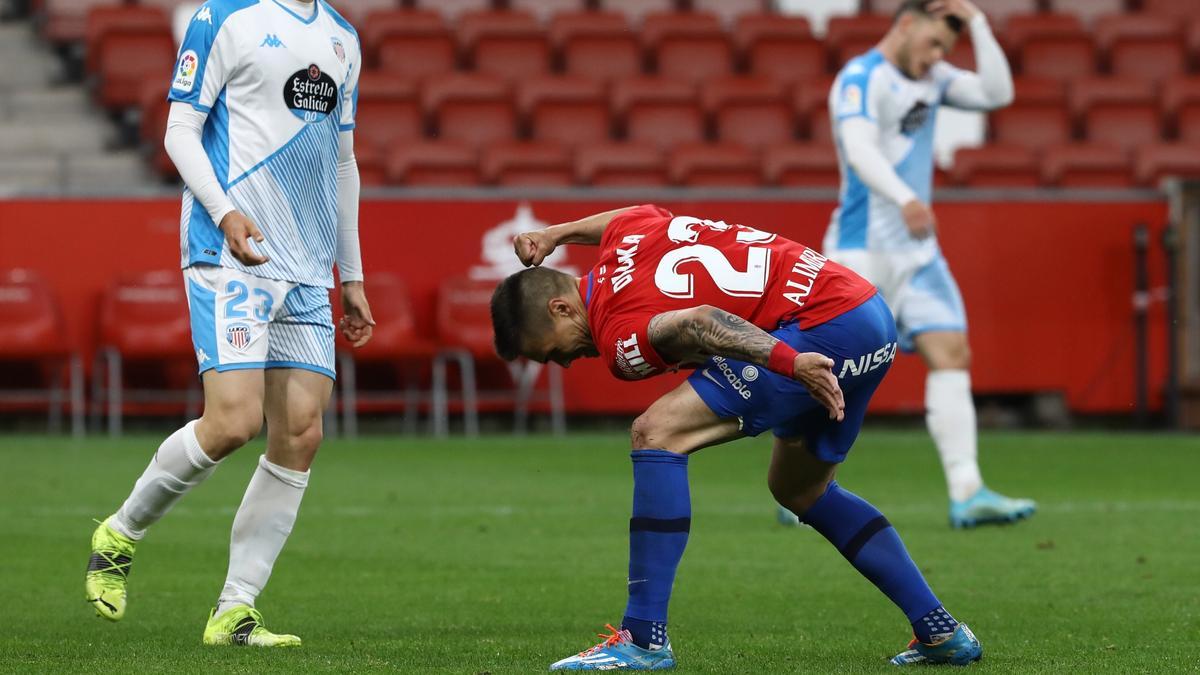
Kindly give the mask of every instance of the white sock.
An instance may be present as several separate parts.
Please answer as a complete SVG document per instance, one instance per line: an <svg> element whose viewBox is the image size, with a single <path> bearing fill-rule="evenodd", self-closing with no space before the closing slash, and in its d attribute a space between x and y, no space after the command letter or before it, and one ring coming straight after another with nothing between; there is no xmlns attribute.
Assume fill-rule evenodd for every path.
<svg viewBox="0 0 1200 675"><path fill-rule="evenodd" d="M221 613L233 605L244 604L252 607L268 581L274 563L290 534L309 478L309 473L292 470L269 462L264 454L260 459L234 520L231 537L230 560L227 578L218 602L217 613Z"/></svg>
<svg viewBox="0 0 1200 675"><path fill-rule="evenodd" d="M130 494L110 522L110 526L120 533L135 540L141 539L148 527L159 520L185 494L212 474L218 463L207 456L200 446L195 433L195 426L197 422L193 420L164 440Z"/></svg>
<svg viewBox="0 0 1200 675"><path fill-rule="evenodd" d="M951 500L962 501L974 495L983 485L981 474L977 461L977 436L975 408L971 394L969 371L949 369L929 371L926 383L926 423L940 455Z"/></svg>

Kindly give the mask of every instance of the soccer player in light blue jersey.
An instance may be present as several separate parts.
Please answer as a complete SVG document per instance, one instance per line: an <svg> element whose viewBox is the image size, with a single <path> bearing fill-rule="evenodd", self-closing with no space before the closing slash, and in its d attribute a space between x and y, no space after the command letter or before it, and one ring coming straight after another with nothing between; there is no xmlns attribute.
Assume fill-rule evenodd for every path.
<svg viewBox="0 0 1200 675"><path fill-rule="evenodd" d="M214 472L222 459L259 434L266 416L268 443L233 521L228 575L202 637L206 645L299 646L299 637L267 631L255 603L294 524L322 435L322 416L334 383L334 328L328 290L334 286L333 265L339 266L343 305L342 332L357 347L370 340L373 323L363 287L358 230L359 175L353 152L353 130L361 56L356 31L323 0L208 0L192 18L177 59L168 96L172 100L165 146L185 183L181 222L181 264L188 297L194 346L205 393L204 415L166 438L120 508L94 531L86 581L86 598L101 617L120 621L126 610L126 584L137 542L180 498Z"/></svg>
<svg viewBox="0 0 1200 675"><path fill-rule="evenodd" d="M1013 521L1033 515L1035 502L1001 496L984 486L977 460L976 415L971 393L966 316L960 292L937 243L935 215L931 208L934 127L939 106L986 111L1010 104L1014 93L1009 65L982 12L967 0L907 0L900 8L891 29L874 49L849 61L836 78L829 100L842 177L840 202L825 237L824 250L830 258L853 269L879 287L896 317L902 350L919 352L928 367L926 394L927 425L940 454L950 494L950 523L955 527ZM970 31L978 72L963 71L944 61L964 27Z"/></svg>

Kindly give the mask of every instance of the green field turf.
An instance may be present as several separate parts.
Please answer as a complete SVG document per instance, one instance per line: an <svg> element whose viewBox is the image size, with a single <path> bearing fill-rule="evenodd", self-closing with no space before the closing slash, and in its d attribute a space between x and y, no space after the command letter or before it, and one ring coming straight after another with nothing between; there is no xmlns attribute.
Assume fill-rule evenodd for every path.
<svg viewBox="0 0 1200 675"><path fill-rule="evenodd" d="M0 522L4 575L0 670L19 672L365 672L532 673L589 644L605 622L618 623L623 609L631 476L627 441L620 435L575 435L566 439L491 437L472 442L384 438L328 443L318 458L296 529L259 604L271 628L303 636L303 648L284 653L201 646L203 623L225 576L229 526L262 443L244 449L164 519L143 541L133 569L130 609L120 625L97 619L82 598L82 582L92 521L116 509L159 441L154 437L73 442L43 437L0 437ZM990 433L982 437L984 471L995 488L1040 500L1041 513L1022 525L955 533L947 528L942 476L928 437L917 431L865 433L839 477L843 485L874 502L893 521L948 610L972 625L986 648L982 672L1175 672L1200 670L1200 439L1194 436ZM769 441L758 439L702 451L691 463L694 516L690 543L677 579L670 631L682 672L889 672L886 659L905 646L909 629L902 615L812 530L779 527L764 483Z"/></svg>

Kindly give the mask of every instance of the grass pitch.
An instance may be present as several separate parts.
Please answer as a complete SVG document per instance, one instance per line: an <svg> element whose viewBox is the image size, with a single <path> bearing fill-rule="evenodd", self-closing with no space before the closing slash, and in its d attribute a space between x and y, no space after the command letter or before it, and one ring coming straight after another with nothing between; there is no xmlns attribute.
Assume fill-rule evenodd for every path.
<svg viewBox="0 0 1200 675"><path fill-rule="evenodd" d="M127 618L117 625L95 618L83 599L82 582L93 518L116 509L161 439L146 437L81 442L41 437L0 436L0 527L5 575L0 670L19 672L363 672L532 673L587 645L605 622L619 623L624 602L631 473L624 436L574 435L564 439L492 437L476 441L385 438L328 443L318 458L298 524L258 605L272 629L300 634L306 643L296 651L203 648L200 634L226 572L229 527L262 443L241 450L152 530L137 552ZM1090 434L985 434L982 439L984 473L996 490L1037 498L1042 509L1032 522L958 533L947 528L943 480L928 436L916 431L864 433L838 480L874 503L892 520L947 609L972 625L986 648L981 672L1177 672L1200 668L1200 438L1181 436ZM885 660L904 646L909 630L903 616L812 530L777 527L764 481L770 441L758 438L700 452L691 462L694 519L690 543L678 575L670 630L682 672L892 672Z"/></svg>

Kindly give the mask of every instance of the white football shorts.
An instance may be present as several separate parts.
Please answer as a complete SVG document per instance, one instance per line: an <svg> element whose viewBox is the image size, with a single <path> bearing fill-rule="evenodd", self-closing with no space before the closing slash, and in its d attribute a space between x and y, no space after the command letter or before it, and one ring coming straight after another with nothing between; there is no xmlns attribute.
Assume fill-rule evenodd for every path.
<svg viewBox="0 0 1200 675"><path fill-rule="evenodd" d="M211 265L195 265L184 269L191 322L192 338L201 373L214 369L220 372L242 369L297 368L317 372L335 378L334 351L334 331L329 293L326 288L258 277L237 270Z"/></svg>

